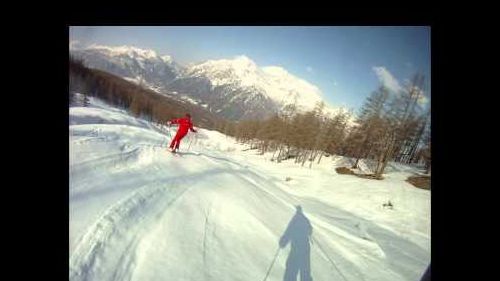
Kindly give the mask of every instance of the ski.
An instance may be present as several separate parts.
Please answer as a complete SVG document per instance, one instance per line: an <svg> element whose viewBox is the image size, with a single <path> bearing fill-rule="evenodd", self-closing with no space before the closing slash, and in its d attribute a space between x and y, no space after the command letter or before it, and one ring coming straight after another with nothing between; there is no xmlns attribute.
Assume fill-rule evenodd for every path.
<svg viewBox="0 0 500 281"><path fill-rule="evenodd" d="M178 157L182 157L180 153L179 152L174 150L175 151L168 150L172 155Z"/></svg>

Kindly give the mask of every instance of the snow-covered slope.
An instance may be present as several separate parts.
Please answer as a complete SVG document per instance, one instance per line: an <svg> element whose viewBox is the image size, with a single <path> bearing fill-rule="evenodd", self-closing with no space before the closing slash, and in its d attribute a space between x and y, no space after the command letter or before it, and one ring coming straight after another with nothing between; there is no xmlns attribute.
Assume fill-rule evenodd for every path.
<svg viewBox="0 0 500 281"><path fill-rule="evenodd" d="M412 171L394 170L382 182L336 174L334 169L342 158L329 156L310 169L285 162L277 164L268 160L269 155L259 155L218 132L200 129L198 134L189 134L181 145L181 154L176 156L166 151L165 145L172 133L123 112L92 100L89 108L70 107L70 280L293 280L283 276L309 265L313 280L418 280L430 261L430 191L414 188L404 180ZM381 205L391 199L395 209L385 209ZM292 242L280 248L279 240Z"/></svg>

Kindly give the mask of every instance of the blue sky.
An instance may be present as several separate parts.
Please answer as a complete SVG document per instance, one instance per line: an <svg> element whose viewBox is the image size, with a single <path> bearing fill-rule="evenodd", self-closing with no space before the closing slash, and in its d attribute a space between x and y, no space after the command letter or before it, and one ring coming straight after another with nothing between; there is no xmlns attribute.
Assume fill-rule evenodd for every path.
<svg viewBox="0 0 500 281"><path fill-rule="evenodd" d="M111 46L128 45L155 50L158 54L168 54L181 64L195 63L209 59L231 58L240 55L245 55L261 66L281 66L291 73L319 87L323 93L325 100L334 106L341 105L358 110L368 95L379 86L382 81L394 88L403 85L406 79L410 79L417 71L424 74L427 81L426 92L430 91L430 27L315 27L311 26L301 27L296 26L272 27L234 27L70 27L70 41L77 41L82 45L98 44Z"/></svg>

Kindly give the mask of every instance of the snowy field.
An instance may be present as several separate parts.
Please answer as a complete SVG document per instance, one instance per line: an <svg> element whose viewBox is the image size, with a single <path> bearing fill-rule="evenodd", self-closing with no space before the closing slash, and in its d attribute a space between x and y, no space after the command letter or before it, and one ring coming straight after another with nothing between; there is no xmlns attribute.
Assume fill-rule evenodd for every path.
<svg viewBox="0 0 500 281"><path fill-rule="evenodd" d="M293 160L276 163L270 161L271 155L257 155L255 151L218 132L200 129L198 134L191 133L182 141L179 155L174 155L166 150L168 131L92 99L90 107L70 107L70 230L70 280L218 280L291 280L308 270L312 280L419 280L430 261L430 191L416 188L404 180L416 170L402 165L392 165L382 181L337 174L334 168L344 165L346 159L334 156L324 157L319 165L313 165L311 169L294 164ZM393 210L382 207L389 200L393 203Z"/></svg>

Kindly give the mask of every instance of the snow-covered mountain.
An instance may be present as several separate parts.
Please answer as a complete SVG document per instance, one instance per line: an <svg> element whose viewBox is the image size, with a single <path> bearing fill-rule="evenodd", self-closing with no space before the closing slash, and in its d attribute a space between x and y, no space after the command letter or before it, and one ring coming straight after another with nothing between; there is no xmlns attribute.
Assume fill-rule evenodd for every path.
<svg viewBox="0 0 500 281"><path fill-rule="evenodd" d="M143 84L147 88L183 99L193 100L197 104L204 105L211 111L222 117L234 120L264 118L281 111L286 105L295 104L300 112L313 109L316 104L323 101L321 90L316 86L290 73L282 67L274 66L261 67L249 58L245 56L238 56L232 59L209 60L201 63L184 67L178 64L169 55L159 55L155 51L126 46L114 47L92 45L82 49L72 49L72 54L82 59L91 67L107 71L125 78L130 81ZM331 112L343 109L337 109L330 106L325 102L325 110Z"/></svg>
<svg viewBox="0 0 500 281"><path fill-rule="evenodd" d="M283 68L275 66L259 67L256 63L246 56L239 56L233 59L211 60L189 67L184 76L175 80L168 85L169 89L185 93L190 93L196 97L214 105L228 117L235 119L243 119L268 116L281 110L287 105L296 103L299 110L312 110L316 104L323 101L321 92L319 88L302 79L291 74Z"/></svg>
<svg viewBox="0 0 500 281"><path fill-rule="evenodd" d="M97 45L92 45L79 49L71 49L72 55L78 58L83 59L88 66L94 68L103 70L125 78L130 81L144 84L144 86L160 91L164 90L164 86L169 82L181 75L183 67L178 64L168 55L158 55L155 51L142 49L130 46L125 46L113 47Z"/></svg>
<svg viewBox="0 0 500 281"><path fill-rule="evenodd" d="M188 71L189 76L194 77L204 77L208 78L213 86L233 85L237 87L250 89L257 93L262 93L279 105L286 103L292 103L296 97L299 105L304 107L313 108L316 102L322 102L321 91L315 86L289 73L283 68L275 66L263 67L258 67L252 60L245 56L239 56L231 60L224 59L220 60L211 60L191 67Z"/></svg>

